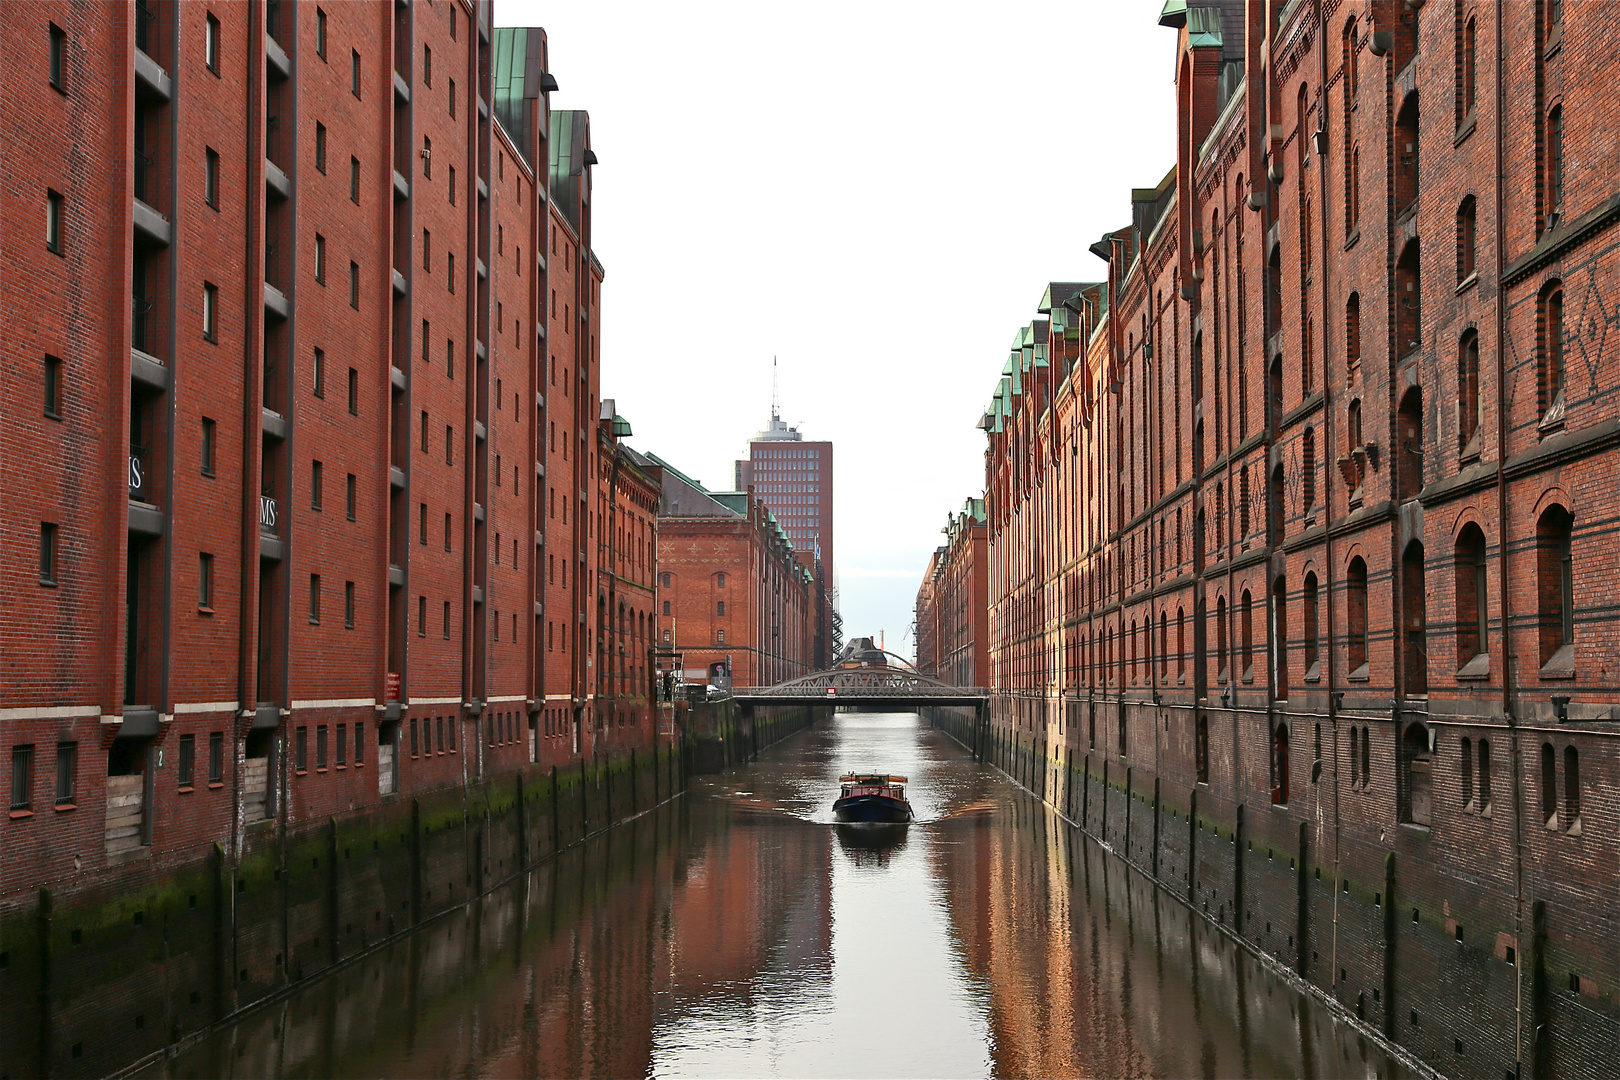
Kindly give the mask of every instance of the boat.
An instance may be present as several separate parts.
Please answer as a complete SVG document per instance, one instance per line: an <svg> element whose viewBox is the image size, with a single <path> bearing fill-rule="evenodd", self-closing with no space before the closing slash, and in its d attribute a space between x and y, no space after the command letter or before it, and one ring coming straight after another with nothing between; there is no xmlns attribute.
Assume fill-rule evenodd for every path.
<svg viewBox="0 0 1620 1080"><path fill-rule="evenodd" d="M833 804L834 817L840 822L868 822L903 823L912 820L912 808L904 793L907 777L884 774L850 773L840 777L841 795Z"/></svg>

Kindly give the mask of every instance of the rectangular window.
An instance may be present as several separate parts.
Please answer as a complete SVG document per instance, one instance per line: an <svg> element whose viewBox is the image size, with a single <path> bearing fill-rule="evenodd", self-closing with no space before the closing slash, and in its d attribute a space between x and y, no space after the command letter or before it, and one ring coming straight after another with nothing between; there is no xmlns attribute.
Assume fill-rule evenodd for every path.
<svg viewBox="0 0 1620 1080"><path fill-rule="evenodd" d="M211 786L223 783L223 732L216 731L209 734L209 775L208 779Z"/></svg>
<svg viewBox="0 0 1620 1080"><path fill-rule="evenodd" d="M63 363L59 358L47 355L44 359L44 415L53 419L61 419L62 399L62 373Z"/></svg>
<svg viewBox="0 0 1620 1080"><path fill-rule="evenodd" d="M355 584L351 581L345 583L345 627L353 630L355 623Z"/></svg>
<svg viewBox="0 0 1620 1080"><path fill-rule="evenodd" d="M450 640L450 601L443 601L443 623L442 636L444 640Z"/></svg>
<svg viewBox="0 0 1620 1080"><path fill-rule="evenodd" d="M451 294L455 294L455 256L453 252L448 255L449 274L448 272L448 289Z"/></svg>
<svg viewBox="0 0 1620 1080"><path fill-rule="evenodd" d="M62 222L63 196L51 189L47 196L46 240L48 250L57 254L63 254Z"/></svg>
<svg viewBox="0 0 1620 1080"><path fill-rule="evenodd" d="M321 579L319 574L311 574L309 582L309 601L308 620L311 625L320 625L321 591Z"/></svg>
<svg viewBox="0 0 1620 1080"><path fill-rule="evenodd" d="M49 25L49 82L55 89L65 92L66 38L65 32L53 23Z"/></svg>
<svg viewBox="0 0 1620 1080"><path fill-rule="evenodd" d="M300 774L307 772L308 750L307 727L299 725L296 729L295 738L295 771Z"/></svg>
<svg viewBox="0 0 1620 1080"><path fill-rule="evenodd" d="M453 427L450 425L446 425L445 452L446 465L453 465Z"/></svg>
<svg viewBox="0 0 1620 1080"><path fill-rule="evenodd" d="M449 175L448 196L449 202L452 206L456 205L456 170L454 164L449 167Z"/></svg>
<svg viewBox="0 0 1620 1080"><path fill-rule="evenodd" d="M214 419L207 417L201 417L201 474L209 478L215 476L216 425Z"/></svg>
<svg viewBox="0 0 1620 1080"><path fill-rule="evenodd" d="M12 746L11 759L12 777L10 807L12 811L31 810L32 796L33 744Z"/></svg>
<svg viewBox="0 0 1620 1080"><path fill-rule="evenodd" d="M314 274L316 282L325 285L325 260L326 244L324 236L317 234L315 238L315 261Z"/></svg>
<svg viewBox="0 0 1620 1080"><path fill-rule="evenodd" d="M430 362L430 348L429 344L430 336L430 325L429 320L425 319L422 322L421 347L421 358L424 364Z"/></svg>
<svg viewBox="0 0 1620 1080"><path fill-rule="evenodd" d="M360 80L361 64L360 55L357 50L352 50L351 63L351 93L358 99L361 95Z"/></svg>
<svg viewBox="0 0 1620 1080"><path fill-rule="evenodd" d="M431 139L424 135L421 155L423 166L423 173L425 178L431 179Z"/></svg>
<svg viewBox="0 0 1620 1080"><path fill-rule="evenodd" d="M351 201L358 205L360 200L360 163L356 157L351 156L350 187L350 195Z"/></svg>
<svg viewBox="0 0 1620 1080"><path fill-rule="evenodd" d="M321 461L313 460L311 470L311 509L318 512L322 509L323 475L323 466Z"/></svg>
<svg viewBox="0 0 1620 1080"><path fill-rule="evenodd" d="M324 724L317 726L316 739L316 766L318 771L324 771L327 767L328 737L328 726Z"/></svg>
<svg viewBox="0 0 1620 1080"><path fill-rule="evenodd" d="M347 398L348 410L351 415L358 416L358 374L357 369L351 367L348 371L348 393Z"/></svg>
<svg viewBox="0 0 1620 1080"><path fill-rule="evenodd" d="M428 541L428 530L427 507L425 502L420 504L419 511L419 544L425 547Z"/></svg>
<svg viewBox="0 0 1620 1080"><path fill-rule="evenodd" d="M423 229L422 254L422 268L426 271L431 272L431 230Z"/></svg>
<svg viewBox="0 0 1620 1080"><path fill-rule="evenodd" d="M205 201L207 205L217 210L219 206L219 154L210 148L205 148Z"/></svg>
<svg viewBox="0 0 1620 1080"><path fill-rule="evenodd" d="M189 790L193 785L194 762L195 752L195 737L191 732L180 735L178 751L177 774L178 787Z"/></svg>
<svg viewBox="0 0 1620 1080"><path fill-rule="evenodd" d="M204 339L210 342L217 342L217 299L218 293L217 286L205 282L203 286L203 301L202 326Z"/></svg>
<svg viewBox="0 0 1620 1080"><path fill-rule="evenodd" d="M315 166L320 173L324 175L326 170L327 129L324 124L318 122L315 131Z"/></svg>
<svg viewBox="0 0 1620 1080"><path fill-rule="evenodd" d="M312 367L313 393L316 398L324 398L324 375L325 359L324 350L315 347Z"/></svg>
<svg viewBox="0 0 1620 1080"><path fill-rule="evenodd" d="M431 87L432 83L432 52L430 46L424 45L423 49L424 55L424 70L423 81L425 86Z"/></svg>
<svg viewBox="0 0 1620 1080"><path fill-rule="evenodd" d="M346 519L352 522L356 520L356 478L354 474L348 474L346 481Z"/></svg>
<svg viewBox="0 0 1620 1080"><path fill-rule="evenodd" d="M220 71L220 31L221 25L218 19L209 13L206 20L205 59L206 67L217 76Z"/></svg>
<svg viewBox="0 0 1620 1080"><path fill-rule="evenodd" d="M455 118L456 114L456 83L454 79L449 80L449 93L448 100L449 114L451 118ZM453 175L452 177L452 187L453 185Z"/></svg>
<svg viewBox="0 0 1620 1080"><path fill-rule="evenodd" d="M410 754L413 758L419 755L419 746L418 723L417 718L411 717L409 727L410 735ZM425 724L426 717L422 720Z"/></svg>
<svg viewBox="0 0 1620 1080"><path fill-rule="evenodd" d="M343 768L346 764L347 724L337 724L335 730L335 757L334 762L336 767Z"/></svg>
<svg viewBox="0 0 1620 1080"><path fill-rule="evenodd" d="M40 580L42 584L54 585L57 581L57 536L58 526L53 523L40 523Z"/></svg>
<svg viewBox="0 0 1620 1080"><path fill-rule="evenodd" d="M421 452L426 453L429 451L429 433L428 429L429 423L427 410L422 410L420 414L420 431L419 440Z"/></svg>
<svg viewBox="0 0 1620 1080"><path fill-rule="evenodd" d="M451 515L448 511L444 517L444 529L443 538L444 550L448 553L451 549Z"/></svg>
<svg viewBox="0 0 1620 1080"><path fill-rule="evenodd" d="M199 553L199 569L198 598L199 608L205 610L212 610L213 555L209 553Z"/></svg>
<svg viewBox="0 0 1620 1080"><path fill-rule="evenodd" d="M446 360L447 378L455 378L455 344L453 339L447 340Z"/></svg>
<svg viewBox="0 0 1620 1080"><path fill-rule="evenodd" d="M358 311L359 307L359 268L357 263L351 261L350 268L349 301L350 307Z"/></svg>
<svg viewBox="0 0 1620 1080"><path fill-rule="evenodd" d="M57 744L56 755L56 780L55 801L58 806L74 805L76 798L77 743L73 741L64 741Z"/></svg>
<svg viewBox="0 0 1620 1080"><path fill-rule="evenodd" d="M315 49L318 56L324 61L327 57L327 16L323 9L316 8L316 26Z"/></svg>
<svg viewBox="0 0 1620 1080"><path fill-rule="evenodd" d="M363 764L364 756L364 745L363 741L364 729L363 721L354 723L353 763L357 768Z"/></svg>
<svg viewBox="0 0 1620 1080"><path fill-rule="evenodd" d="M425 637L426 605L426 600L425 596L419 596L418 613L418 637Z"/></svg>

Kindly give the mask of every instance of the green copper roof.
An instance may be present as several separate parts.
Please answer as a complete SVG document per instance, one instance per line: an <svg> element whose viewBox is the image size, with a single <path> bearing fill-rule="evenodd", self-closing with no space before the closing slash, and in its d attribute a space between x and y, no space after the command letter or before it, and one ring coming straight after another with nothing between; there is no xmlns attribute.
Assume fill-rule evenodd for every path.
<svg viewBox="0 0 1620 1080"><path fill-rule="evenodd" d="M1165 0L1158 21L1159 25L1168 27L1177 28L1185 25L1187 16L1187 0Z"/></svg>
<svg viewBox="0 0 1620 1080"><path fill-rule="evenodd" d="M1048 346L1043 343L1038 343L1033 346L1033 367L1039 369L1049 368L1048 353Z"/></svg>
<svg viewBox="0 0 1620 1080"><path fill-rule="evenodd" d="M1186 20L1189 47L1218 46L1223 45L1222 18L1221 9L1213 6L1200 6L1187 9Z"/></svg>
<svg viewBox="0 0 1620 1080"><path fill-rule="evenodd" d="M577 213L580 203L589 201L589 177L588 166L594 159L589 146L589 114L582 110L561 110L551 113L550 164L550 187L554 203L578 233L580 226Z"/></svg>
<svg viewBox="0 0 1620 1080"><path fill-rule="evenodd" d="M612 434L616 437L622 438L634 435L630 423L621 415L615 414L612 421Z"/></svg>
<svg viewBox="0 0 1620 1080"><path fill-rule="evenodd" d="M494 118L507 133L531 169L535 169L534 152L534 133L531 129L531 102L540 96L543 72L545 37L539 28L517 27L500 27L493 30L494 90Z"/></svg>

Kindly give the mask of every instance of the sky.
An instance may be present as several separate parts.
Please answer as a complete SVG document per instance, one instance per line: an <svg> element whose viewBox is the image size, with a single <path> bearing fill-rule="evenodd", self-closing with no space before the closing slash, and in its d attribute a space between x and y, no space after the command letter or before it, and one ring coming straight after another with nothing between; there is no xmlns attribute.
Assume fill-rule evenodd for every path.
<svg viewBox="0 0 1620 1080"><path fill-rule="evenodd" d="M983 491L985 435L974 426L989 402L1015 332L1031 319L1048 281L1098 280L1106 271L1087 246L1130 220L1129 188L1155 186L1174 163L1174 31L1156 25L1161 0L1075 0L1005 4L689 2L495 0L495 24L545 27L558 90L552 108L588 110L594 151L594 251L606 269L601 310L602 393L633 426L632 446L657 454L717 491L731 488L733 462L770 417L772 357L778 358L782 418L810 438L834 442L836 572L846 637L883 634L888 649L911 656L914 597L949 514Z"/></svg>

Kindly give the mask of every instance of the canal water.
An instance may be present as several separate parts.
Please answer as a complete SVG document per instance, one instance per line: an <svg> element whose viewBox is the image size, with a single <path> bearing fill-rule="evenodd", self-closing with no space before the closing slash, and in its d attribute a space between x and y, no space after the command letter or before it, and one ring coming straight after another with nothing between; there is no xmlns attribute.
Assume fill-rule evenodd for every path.
<svg viewBox="0 0 1620 1080"><path fill-rule="evenodd" d="M479 901L266 1006L149 1066L141 1075L185 1077L849 1076L1250 1076L1397 1077L1404 1068L1021 789L911 713L846 712L796 735L725 775L693 779L686 796L567 851ZM889 771L906 775L917 821L906 827L835 826L829 810L841 771Z"/></svg>

